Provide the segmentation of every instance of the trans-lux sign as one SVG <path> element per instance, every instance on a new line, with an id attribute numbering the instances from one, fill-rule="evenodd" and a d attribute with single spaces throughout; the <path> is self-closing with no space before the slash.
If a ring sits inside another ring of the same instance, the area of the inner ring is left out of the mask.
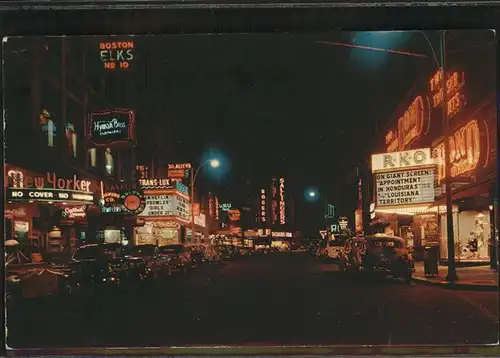
<path id="1" fill-rule="evenodd" d="M 421 149 L 418 149 L 398 152 L 378 154 L 372 155 L 372 172 L 384 170 L 389 170 L 422 166 L 428 166 L 433 164 L 430 148 L 425 148 Z"/>

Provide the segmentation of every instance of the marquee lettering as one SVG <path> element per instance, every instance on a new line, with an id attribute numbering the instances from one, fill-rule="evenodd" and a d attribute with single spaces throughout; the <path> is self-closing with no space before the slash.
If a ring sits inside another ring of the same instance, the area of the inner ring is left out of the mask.
<path id="1" fill-rule="evenodd" d="M 36 189 L 49 188 L 63 190 L 71 190 L 87 192 L 91 192 L 91 181 L 78 179 L 75 174 L 72 179 L 61 178 L 57 177 L 56 173 L 47 173 L 46 177 L 40 176 L 25 176 L 23 172 L 19 170 L 9 170 L 7 174 L 9 181 L 9 186 L 12 188 L 38 188 Z"/>

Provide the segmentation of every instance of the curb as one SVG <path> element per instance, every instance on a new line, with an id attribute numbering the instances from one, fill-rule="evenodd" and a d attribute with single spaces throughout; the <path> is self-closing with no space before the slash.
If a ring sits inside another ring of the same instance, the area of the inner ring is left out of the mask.
<path id="1" fill-rule="evenodd" d="M 491 291 L 498 292 L 500 287 L 493 285 L 472 284 L 456 283 L 451 283 L 444 281 L 432 281 L 428 279 L 420 277 L 412 277 L 412 281 L 419 284 L 430 285 L 435 286 L 439 286 L 445 289 L 456 290 L 484 291 Z"/>

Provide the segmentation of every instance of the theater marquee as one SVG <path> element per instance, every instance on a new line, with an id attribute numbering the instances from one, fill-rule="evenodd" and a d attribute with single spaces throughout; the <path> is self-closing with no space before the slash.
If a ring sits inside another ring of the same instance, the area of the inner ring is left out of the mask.
<path id="1" fill-rule="evenodd" d="M 419 169 L 399 171 L 394 171 L 382 173 L 376 173 L 375 178 L 376 206 L 381 207 L 407 205 L 414 205 L 430 203 L 434 202 L 435 196 L 434 184 L 435 172 L 435 168 L 427 168 L 425 169 Z"/>
<path id="2" fill-rule="evenodd" d="M 95 183 L 88 180 L 82 180 L 75 175 L 70 178 L 58 176 L 56 173 L 46 173 L 45 176 L 33 174 L 25 170 L 15 168 L 7 170 L 7 181 L 6 200 L 11 201 L 38 202 L 49 202 L 47 203 L 57 202 L 87 204 L 94 204 L 94 197 Z"/>

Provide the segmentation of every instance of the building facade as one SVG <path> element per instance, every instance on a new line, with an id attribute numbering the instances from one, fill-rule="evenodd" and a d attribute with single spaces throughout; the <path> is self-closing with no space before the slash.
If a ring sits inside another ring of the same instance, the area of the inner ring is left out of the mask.
<path id="1" fill-rule="evenodd" d="M 367 182 L 370 201 L 373 211 L 370 220 L 372 231 L 381 231 L 400 236 L 407 240 L 407 244 L 415 249 L 416 258 L 422 258 L 423 248 L 430 246 L 439 246 L 441 260 L 447 260 L 446 210 L 444 184 L 443 106 L 445 105 L 450 132 L 449 136 L 453 208 L 455 246 L 455 259 L 459 262 L 485 262 L 490 260 L 496 217 L 494 205 L 497 201 L 497 131 L 496 54 L 493 46 L 483 46 L 474 53 L 464 52 L 448 56 L 445 82 L 441 76 L 441 72 L 434 67 L 424 72 L 411 91 L 409 96 L 400 104 L 384 133 L 380 133 L 378 144 L 372 153 L 383 153 L 398 152 L 429 147 L 436 172 L 434 183 L 434 201 L 429 205 L 408 205 L 386 208 L 377 207 L 374 181 L 372 176 Z M 443 104 L 441 86 L 446 86 L 447 102 Z"/>

